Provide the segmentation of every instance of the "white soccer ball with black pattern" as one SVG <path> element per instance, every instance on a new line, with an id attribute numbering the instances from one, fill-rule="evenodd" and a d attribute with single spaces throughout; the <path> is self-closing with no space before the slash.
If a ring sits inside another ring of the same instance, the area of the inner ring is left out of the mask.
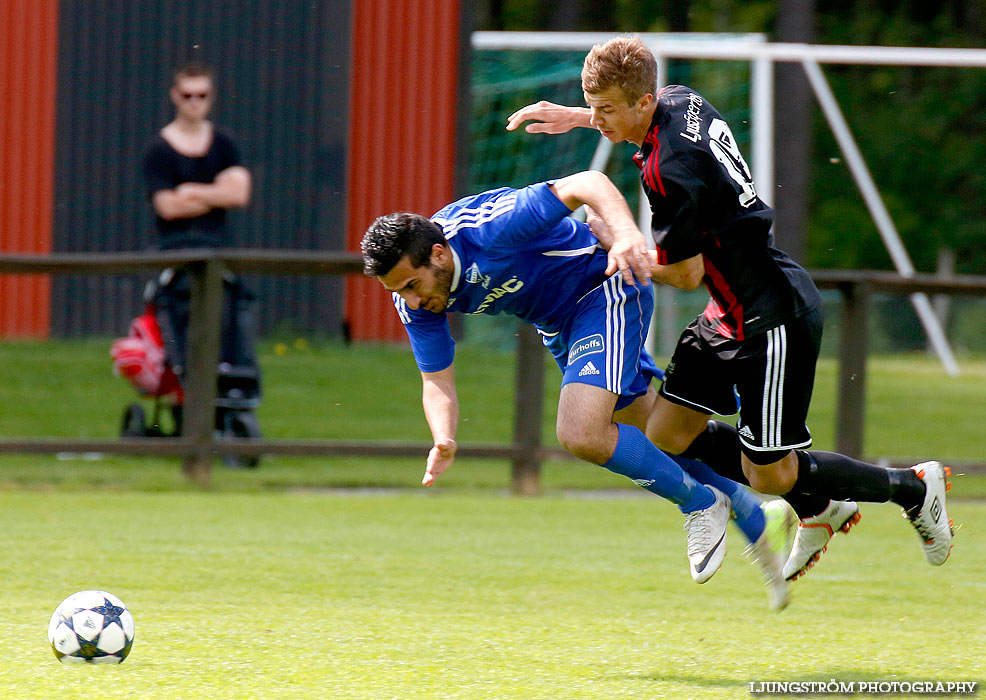
<path id="1" fill-rule="evenodd" d="M 55 656 L 63 663 L 120 663 L 129 655 L 133 643 L 135 630 L 133 616 L 122 601 L 112 594 L 102 591 L 88 590 L 76 593 L 65 599 L 54 612 L 49 623 L 48 638 Z"/>

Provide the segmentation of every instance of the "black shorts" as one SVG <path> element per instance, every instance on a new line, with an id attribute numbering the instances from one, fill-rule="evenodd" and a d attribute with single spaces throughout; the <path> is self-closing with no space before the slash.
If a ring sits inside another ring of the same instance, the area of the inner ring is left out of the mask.
<path id="1" fill-rule="evenodd" d="M 707 414 L 732 415 L 739 409 L 740 415 L 737 426 L 744 451 L 757 463 L 759 457 L 774 461 L 768 453 L 783 452 L 811 445 L 810 433 L 805 423 L 811 398 L 823 327 L 823 317 L 820 310 L 813 310 L 807 314 L 741 341 L 711 335 L 694 321 L 682 333 L 668 367 L 660 393 L 669 401 Z"/>

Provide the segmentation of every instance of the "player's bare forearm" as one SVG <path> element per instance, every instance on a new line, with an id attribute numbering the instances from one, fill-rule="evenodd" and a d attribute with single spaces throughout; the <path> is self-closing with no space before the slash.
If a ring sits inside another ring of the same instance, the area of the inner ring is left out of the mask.
<path id="1" fill-rule="evenodd" d="M 704 261 L 701 254 L 670 265 L 661 265 L 657 263 L 657 251 L 648 251 L 652 264 L 652 279 L 672 287 L 688 290 L 697 289 L 702 283 L 704 276 Z"/>
<path id="2" fill-rule="evenodd" d="M 625 281 L 632 286 L 637 280 L 647 285 L 650 276 L 651 259 L 648 253 L 647 241 L 638 227 L 623 196 L 605 174 L 597 171 L 585 171 L 556 181 L 551 187 L 558 198 L 573 210 L 582 205 L 588 206 L 594 218 L 590 223 L 590 228 L 608 253 L 609 261 L 606 273 L 612 274 L 618 271 L 623 274 Z"/>
<path id="3" fill-rule="evenodd" d="M 586 218 L 586 222 L 599 242 L 600 247 L 608 252 L 611 247 L 613 242 L 613 237 L 604 219 L 595 212 L 589 205 L 585 205 Z"/>
<path id="4" fill-rule="evenodd" d="M 532 133 L 561 134 L 576 128 L 592 128 L 590 121 L 591 113 L 589 109 L 555 104 L 543 100 L 524 107 L 509 116 L 506 130 L 515 130 L 526 121 L 531 121 L 525 128 L 525 132 Z"/>
<path id="5" fill-rule="evenodd" d="M 454 379 L 454 370 L 451 366 L 438 372 L 422 372 L 423 387 L 422 398 L 424 413 L 433 437 L 433 446 L 429 453 L 422 485 L 432 486 L 438 477 L 450 467 L 454 459 L 457 448 L 455 440 L 459 411 Z"/>

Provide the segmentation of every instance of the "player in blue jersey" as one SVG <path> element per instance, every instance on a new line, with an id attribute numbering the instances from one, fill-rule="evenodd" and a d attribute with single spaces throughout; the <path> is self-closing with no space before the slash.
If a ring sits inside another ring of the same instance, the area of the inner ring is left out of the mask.
<path id="1" fill-rule="evenodd" d="M 539 183 L 520 189 L 502 188 L 460 199 L 428 218 L 403 212 L 377 218 L 361 242 L 366 274 L 376 278 L 392 293 L 423 379 L 423 409 L 434 439 L 422 483 L 430 486 L 455 460 L 458 411 L 453 368 L 454 348 L 446 313 L 510 314 L 535 325 L 563 373 L 557 420 L 558 441 L 573 455 L 628 477 L 640 486 L 675 503 L 686 516 L 687 550 L 693 580 L 705 583 L 721 565 L 725 550 L 725 529 L 732 507 L 758 538 L 765 530 L 758 500 L 746 491 L 731 499 L 718 488 L 703 485 L 652 444 L 643 433 L 651 409 L 649 388 L 657 368 L 643 347 L 653 308 L 653 294 L 648 277 L 671 283 L 672 268 L 652 267 L 646 243 L 620 193 L 603 173 L 583 172 L 555 181 Z M 757 561 L 771 582 L 771 608 L 780 609 L 787 603 L 787 591 L 780 569 L 780 559 L 763 536 L 764 556 Z M 582 204 L 589 206 L 598 231 L 568 215 Z M 705 465 L 681 459 L 681 463 L 707 471 Z"/>
<path id="2" fill-rule="evenodd" d="M 560 134 L 577 127 L 594 128 L 612 142 L 629 141 L 641 149 L 635 157 L 651 209 L 656 263 L 676 271 L 669 284 L 692 289 L 704 283 L 712 296 L 704 313 L 685 329 L 672 356 L 660 394 L 654 398 L 647 433 L 655 444 L 671 452 L 699 459 L 733 480 L 747 481 L 760 492 L 782 495 L 801 517 L 795 542 L 784 568 L 785 577 L 795 579 L 815 563 L 836 531 L 846 531 L 860 518 L 856 500 L 897 503 L 918 532 L 927 562 L 939 566 L 948 558 L 953 531 L 945 509 L 948 469 L 933 461 L 907 469 L 887 469 L 837 454 L 803 449 L 812 444 L 806 421 L 822 332 L 820 296 L 808 273 L 772 244 L 772 209 L 759 197 L 748 168 L 726 122 L 708 101 L 689 87 L 673 85 L 656 90 L 657 65 L 653 54 L 638 37 L 619 37 L 592 48 L 583 63 L 582 84 L 587 109 L 542 102 L 520 109 L 508 118 L 508 131 L 531 119 L 526 132 Z M 711 414 L 729 415 L 740 412 L 738 426 L 708 419 Z M 734 386 L 742 401 L 737 408 Z"/>

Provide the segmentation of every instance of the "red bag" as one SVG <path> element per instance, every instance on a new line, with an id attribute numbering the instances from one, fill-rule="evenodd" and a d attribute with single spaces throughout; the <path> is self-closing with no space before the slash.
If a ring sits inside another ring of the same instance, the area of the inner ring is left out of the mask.
<path id="1" fill-rule="evenodd" d="M 110 352 L 113 362 L 115 375 L 124 377 L 141 395 L 157 397 L 173 396 L 173 401 L 179 405 L 183 399 L 183 393 L 177 377 L 171 368 L 166 365 L 164 347 L 160 328 L 157 322 L 153 307 L 149 305 L 143 314 L 131 322 L 128 336 L 115 340 L 112 344 Z"/>

